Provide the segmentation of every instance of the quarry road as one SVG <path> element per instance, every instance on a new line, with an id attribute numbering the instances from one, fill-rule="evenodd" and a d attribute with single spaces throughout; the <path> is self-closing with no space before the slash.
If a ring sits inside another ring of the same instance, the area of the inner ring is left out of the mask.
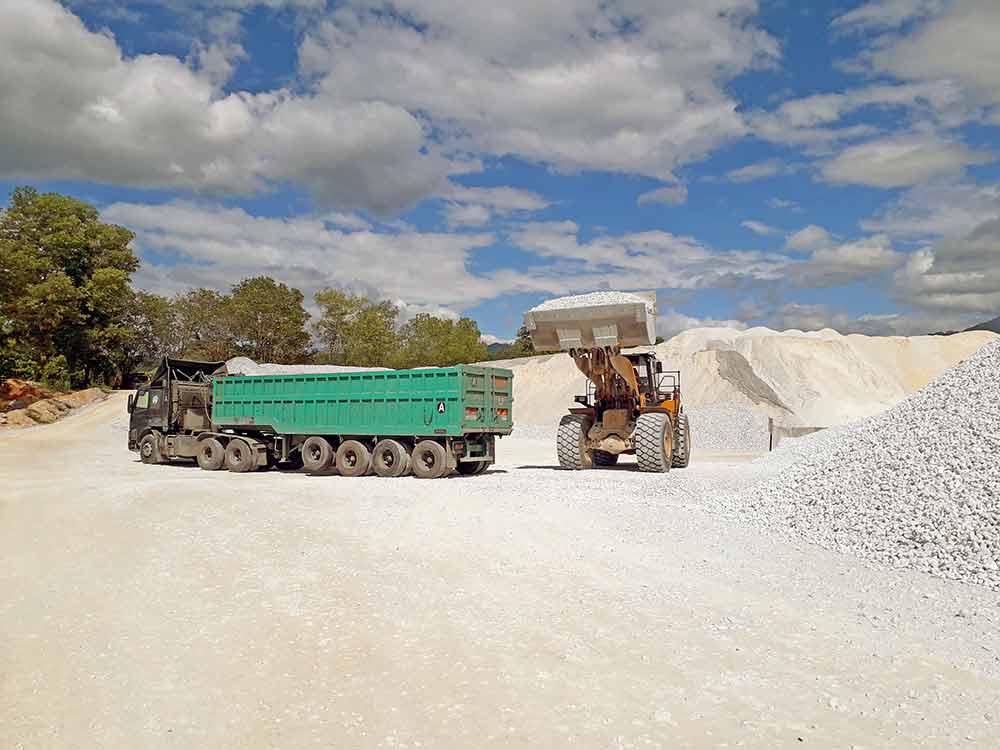
<path id="1" fill-rule="evenodd" d="M 125 397 L 120 395 L 48 427 L 0 433 L 0 748 L 587 748 L 824 747 L 997 747 L 1000 737 L 1000 594 L 872 565 L 801 543 L 779 540 L 730 516 L 709 512 L 706 500 L 767 473 L 767 463 L 737 456 L 696 456 L 689 469 L 664 476 L 619 469 L 576 473 L 558 471 L 550 440 L 512 437 L 498 443 L 499 463 L 484 476 L 438 480 L 320 477 L 280 472 L 236 475 L 184 466 L 144 466 L 125 448 Z"/>

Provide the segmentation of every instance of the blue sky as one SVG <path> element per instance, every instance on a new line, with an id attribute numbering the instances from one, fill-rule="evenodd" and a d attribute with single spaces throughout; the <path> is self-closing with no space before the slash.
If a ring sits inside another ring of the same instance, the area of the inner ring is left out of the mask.
<path id="1" fill-rule="evenodd" d="M 474 0 L 166 0 L 124 4 L 90 0 L 1 0 L 0 45 L 8 62 L 0 73 L 0 189 L 27 183 L 93 200 L 107 218 L 132 228 L 144 262 L 135 283 L 166 295 L 197 284 L 223 289 L 246 276 L 267 273 L 311 293 L 328 285 L 394 300 L 404 313 L 471 314 L 491 337 L 512 337 L 524 310 L 549 297 L 601 288 L 657 289 L 663 335 L 696 325 L 767 326 L 903 334 L 961 327 L 1000 315 L 1000 4 L 986 0 L 891 0 L 797 3 L 778 0 L 514 0 L 503 4 Z"/>

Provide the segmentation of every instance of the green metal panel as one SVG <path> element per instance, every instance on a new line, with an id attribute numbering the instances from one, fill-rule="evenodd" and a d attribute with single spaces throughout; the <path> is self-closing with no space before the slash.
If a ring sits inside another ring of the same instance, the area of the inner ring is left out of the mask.
<path id="1" fill-rule="evenodd" d="M 512 374 L 510 370 L 462 365 L 456 367 L 410 370 L 282 375 L 216 377 L 213 381 L 213 421 L 218 428 L 258 426 L 271 429 L 280 434 L 318 435 L 456 436 L 468 433 L 485 432 L 508 434 L 512 428 Z"/>

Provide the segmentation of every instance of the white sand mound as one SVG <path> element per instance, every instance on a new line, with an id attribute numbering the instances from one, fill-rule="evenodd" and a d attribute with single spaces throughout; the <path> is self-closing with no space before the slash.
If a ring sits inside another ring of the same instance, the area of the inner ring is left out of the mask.
<path id="1" fill-rule="evenodd" d="M 945 336 L 895 337 L 846 336 L 829 329 L 813 332 L 790 331 L 778 332 L 759 327 L 743 331 L 727 328 L 700 328 L 687 331 L 654 348 L 667 369 L 681 369 L 684 398 L 689 407 L 724 403 L 753 408 L 787 425 L 828 426 L 844 424 L 877 414 L 888 409 L 998 336 L 988 332 L 974 332 Z M 554 425 L 573 403 L 573 396 L 584 393 L 586 381 L 567 354 L 556 354 L 498 363 L 515 371 L 515 422 L 526 425 Z"/>
<path id="2" fill-rule="evenodd" d="M 386 370 L 390 368 L 372 367 L 359 367 L 332 365 L 288 365 L 264 363 L 257 363 L 247 357 L 234 357 L 226 362 L 226 372 L 231 375 L 275 375 L 336 373 L 358 371 Z"/>

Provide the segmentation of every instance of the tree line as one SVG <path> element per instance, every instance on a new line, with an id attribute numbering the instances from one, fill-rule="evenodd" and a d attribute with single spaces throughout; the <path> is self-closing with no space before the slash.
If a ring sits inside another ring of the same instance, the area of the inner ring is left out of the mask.
<path id="1" fill-rule="evenodd" d="M 10 377 L 44 381 L 56 387 L 82 387 L 94 384 L 116 384 L 133 371 L 150 367 L 161 355 L 217 362 L 240 355 L 262 362 L 334 364 L 395 367 L 441 366 L 531 354 L 530 341 L 524 330 L 513 345 L 491 354 L 481 342 L 478 324 L 468 317 L 452 320 L 421 313 L 403 322 L 394 303 L 327 288 L 313 295 L 319 317 L 312 321 L 301 291 L 264 275 L 240 280 L 226 293 L 201 287 L 167 297 L 131 288 L 131 278 L 141 263 L 130 246 L 135 234 L 126 228 L 101 222 L 96 208 L 72 197 L 22 187 L 13 190 L 8 207 L 0 213 L 0 379 Z"/>

